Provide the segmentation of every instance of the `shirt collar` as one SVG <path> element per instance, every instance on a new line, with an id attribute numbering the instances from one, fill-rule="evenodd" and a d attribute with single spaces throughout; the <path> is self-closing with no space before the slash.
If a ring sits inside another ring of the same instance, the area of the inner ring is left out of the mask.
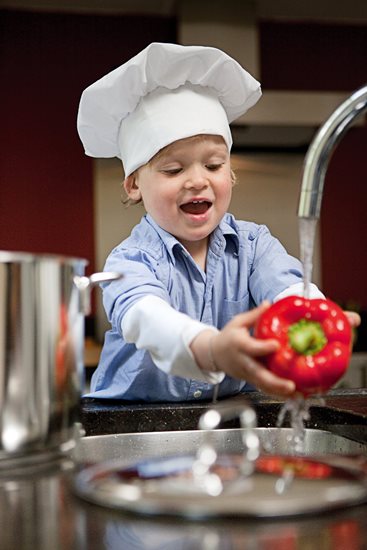
<path id="1" fill-rule="evenodd" d="M 235 245 L 237 253 L 239 252 L 239 241 L 238 232 L 234 226 L 235 222 L 233 216 L 227 213 L 223 218 L 213 233 L 213 239 L 218 238 L 222 235 L 227 242 L 228 237 L 232 239 Z"/>
<path id="2" fill-rule="evenodd" d="M 152 215 L 148 214 L 146 216 L 147 221 L 156 231 L 161 239 L 167 250 L 174 265 L 176 263 L 176 259 L 174 253 L 174 248 L 179 248 L 185 250 L 184 246 L 171 234 L 159 226 L 151 216 Z"/>
<path id="3" fill-rule="evenodd" d="M 171 234 L 159 226 L 151 216 L 150 214 L 146 214 L 147 221 L 157 232 L 164 244 L 170 256 L 173 264 L 177 263 L 175 258 L 174 249 L 181 249 L 182 251 L 186 251 L 185 247 Z M 239 241 L 238 234 L 235 229 L 230 223 L 233 218 L 227 214 L 222 219 L 218 226 L 214 230 L 212 236 L 211 243 L 221 240 L 227 240 L 227 237 L 233 238 L 238 254 L 239 246 Z"/>

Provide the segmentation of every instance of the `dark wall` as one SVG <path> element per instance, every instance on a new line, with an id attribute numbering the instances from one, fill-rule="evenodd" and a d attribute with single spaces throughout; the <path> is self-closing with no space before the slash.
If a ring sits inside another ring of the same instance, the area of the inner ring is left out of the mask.
<path id="1" fill-rule="evenodd" d="M 321 214 L 321 239 L 322 251 L 323 283 L 329 294 L 336 297 L 344 303 L 350 302 L 358 304 L 367 310 L 367 128 L 356 127 L 349 130 L 337 147 L 331 159 L 326 177 Z"/>
<path id="2" fill-rule="evenodd" d="M 261 80 L 263 88 L 282 90 L 334 91 L 343 91 L 348 92 L 365 84 L 367 79 L 366 74 L 367 25 L 360 24 L 343 24 L 309 21 L 272 21 L 262 20 L 259 25 L 260 33 L 260 54 Z"/>
<path id="3" fill-rule="evenodd" d="M 94 219 L 92 160 L 85 155 L 76 130 L 76 118 L 80 95 L 85 87 L 125 61 L 153 41 L 176 42 L 176 22 L 173 18 L 130 16 L 102 16 L 55 13 L 38 13 L 1 10 L 0 15 L 0 104 L 1 136 L 0 159 L 0 249 L 66 254 L 87 258 L 90 262 L 89 270 L 94 269 Z"/>
<path id="4" fill-rule="evenodd" d="M 346 306 L 350 304 L 367 311 L 367 162 L 367 126 L 365 117 L 363 126 L 349 129 L 333 153 L 326 176 L 320 221 L 322 286 L 327 295 Z M 367 84 L 366 60 L 367 44 L 367 25 L 326 24 L 311 22 L 294 22 L 262 21 L 260 25 L 261 78 L 263 89 L 350 92 Z"/>

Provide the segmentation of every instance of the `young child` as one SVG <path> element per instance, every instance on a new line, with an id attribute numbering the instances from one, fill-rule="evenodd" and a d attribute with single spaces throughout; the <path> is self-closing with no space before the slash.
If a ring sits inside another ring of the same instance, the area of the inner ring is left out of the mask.
<path id="1" fill-rule="evenodd" d="M 132 401 L 165 402 L 212 399 L 215 385 L 219 384 L 219 398 L 250 390 L 250 384 L 268 393 L 287 397 L 295 391 L 293 382 L 279 378 L 261 366 L 260 357 L 276 349 L 276 342 L 255 340 L 250 332 L 259 315 L 273 301 L 290 294 L 303 294 L 302 269 L 299 261 L 291 257 L 265 226 L 238 220 L 228 213 L 233 183 L 230 160 L 232 140 L 229 123 L 247 111 L 261 96 L 260 84 L 232 58 L 216 48 L 153 43 L 132 59 L 87 88 L 82 95 L 78 117 L 78 130 L 87 155 L 98 157 L 118 157 L 122 159 L 125 174 L 124 187 L 130 200 L 143 203 L 147 213 L 128 238 L 115 248 L 107 259 L 105 270 L 123 272 L 125 278 L 103 285 L 104 306 L 112 329 L 107 332 L 98 368 L 93 376 L 89 396 Z M 324 295 L 312 284 L 312 297 Z"/>

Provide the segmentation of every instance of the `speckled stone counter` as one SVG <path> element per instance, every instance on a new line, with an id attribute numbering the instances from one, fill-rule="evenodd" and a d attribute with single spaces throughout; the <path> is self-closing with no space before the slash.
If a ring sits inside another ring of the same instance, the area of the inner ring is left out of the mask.
<path id="1" fill-rule="evenodd" d="M 210 402 L 196 402 L 172 404 L 133 404 L 125 402 L 107 401 L 91 399 L 82 399 L 81 420 L 87 436 L 118 433 L 181 430 L 191 430 L 197 428 L 199 418 L 203 412 L 214 405 Z M 336 431 L 341 435 L 346 435 L 361 441 L 367 441 L 367 389 L 356 390 L 334 390 L 328 394 L 323 403 L 314 399 L 310 411 L 310 419 L 306 427 L 315 427 Z M 272 399 L 258 392 L 250 392 L 245 396 L 241 394 L 230 399 L 218 401 L 221 403 L 231 403 L 235 404 L 250 403 L 256 410 L 259 426 L 275 426 L 283 402 Z M 227 422 L 223 427 L 236 427 L 236 421 Z"/>

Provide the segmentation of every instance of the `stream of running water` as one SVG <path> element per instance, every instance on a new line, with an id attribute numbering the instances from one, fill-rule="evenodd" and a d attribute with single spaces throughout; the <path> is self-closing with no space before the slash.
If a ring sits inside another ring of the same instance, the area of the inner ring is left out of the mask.
<path id="1" fill-rule="evenodd" d="M 300 255 L 303 266 L 304 281 L 304 297 L 309 299 L 310 286 L 312 279 L 313 261 L 314 247 L 317 223 L 317 218 L 299 218 L 299 227 L 300 249 Z"/>

